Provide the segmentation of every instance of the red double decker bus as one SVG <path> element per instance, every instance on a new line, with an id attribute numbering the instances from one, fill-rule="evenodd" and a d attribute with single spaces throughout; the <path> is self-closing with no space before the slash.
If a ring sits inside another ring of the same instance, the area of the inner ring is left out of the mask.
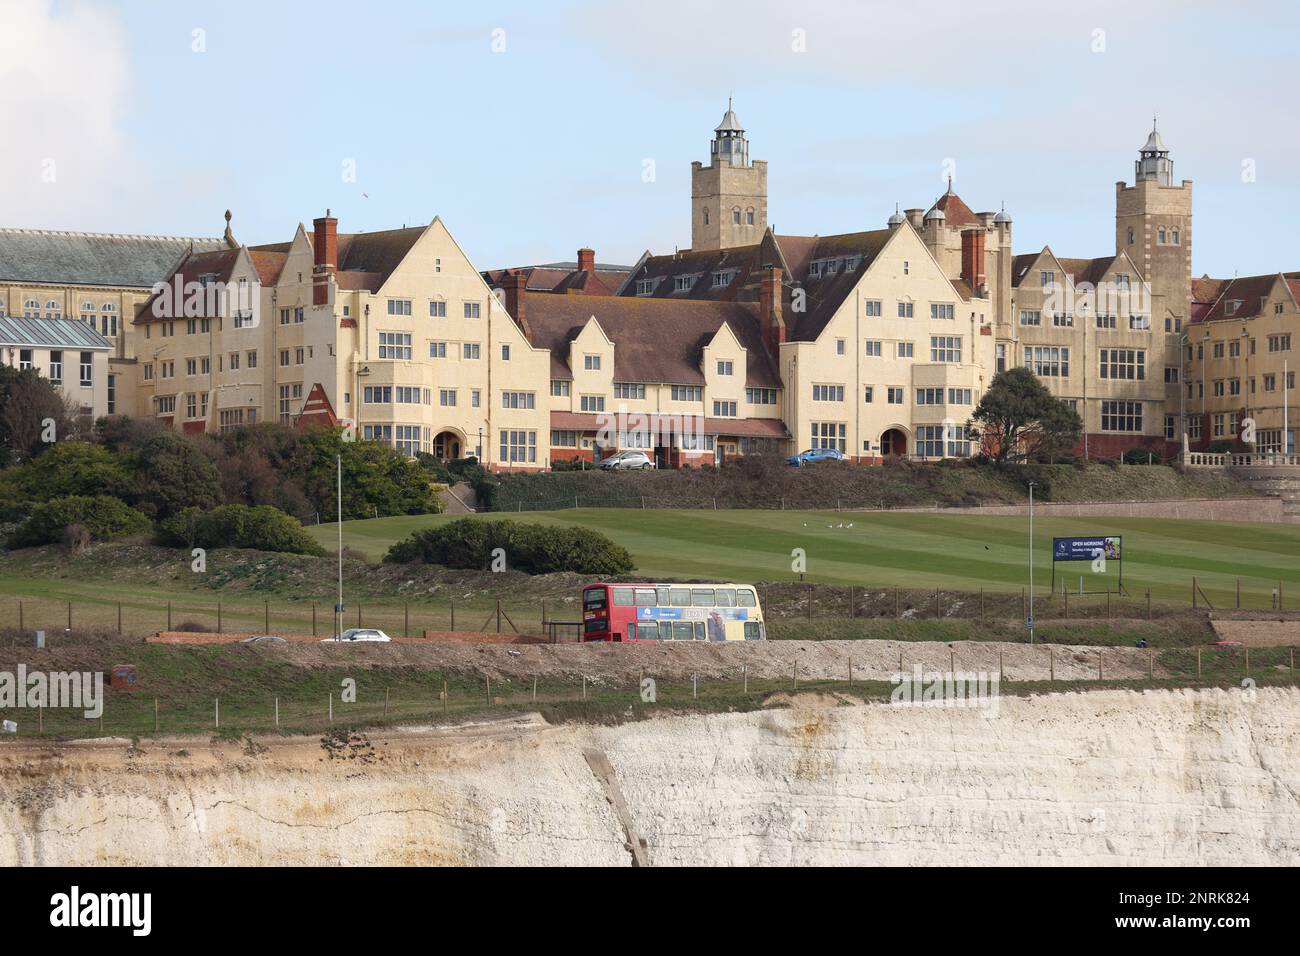
<path id="1" fill-rule="evenodd" d="M 642 584 L 595 584 L 587 586 L 583 593 L 583 640 L 622 642 L 647 641 L 733 641 L 765 639 L 764 623 L 756 589 L 751 585 L 728 583 L 691 584 L 671 583 L 646 583 Z"/>

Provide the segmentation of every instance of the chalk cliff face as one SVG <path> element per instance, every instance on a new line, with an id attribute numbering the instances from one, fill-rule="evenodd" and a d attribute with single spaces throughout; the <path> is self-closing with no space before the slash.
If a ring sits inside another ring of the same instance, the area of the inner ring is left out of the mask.
<path id="1" fill-rule="evenodd" d="M 832 699 L 802 697 L 758 713 L 664 718 L 616 727 L 549 726 L 529 718 L 447 730 L 426 728 L 323 747 L 319 738 L 213 745 L 201 740 L 142 742 L 143 753 L 120 741 L 46 746 L 13 741 L 0 748 L 0 864 L 632 864 L 1083 864 L 1300 864 L 1300 691 L 1263 688 L 1256 691 L 1103 692 L 1002 699 L 998 711 L 842 704 Z"/>

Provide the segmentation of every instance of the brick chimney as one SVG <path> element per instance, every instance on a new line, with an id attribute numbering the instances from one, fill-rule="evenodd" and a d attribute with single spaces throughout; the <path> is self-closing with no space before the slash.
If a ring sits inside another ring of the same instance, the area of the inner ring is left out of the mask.
<path id="1" fill-rule="evenodd" d="M 760 320 L 763 339 L 773 357 L 779 359 L 779 345 L 786 341 L 786 326 L 783 319 L 782 272 L 778 266 L 767 266 L 760 278 Z"/>
<path id="2" fill-rule="evenodd" d="M 337 219 L 331 216 L 327 208 L 326 215 L 313 221 L 314 229 L 313 301 L 314 305 L 325 305 L 329 303 L 329 289 L 338 265 L 337 226 Z"/>
<path id="3" fill-rule="evenodd" d="M 578 271 L 595 272 L 595 253 L 593 249 L 584 247 L 579 249 L 577 252 Z"/>
<path id="4" fill-rule="evenodd" d="M 985 236 L 982 229 L 970 229 L 962 232 L 961 277 L 972 289 L 976 295 L 982 296 L 986 295 L 985 254 Z"/>
<path id="5" fill-rule="evenodd" d="M 527 283 L 528 279 L 527 273 L 521 272 L 511 272 L 505 276 L 503 287 L 505 294 L 505 302 L 507 311 L 514 319 L 530 343 L 534 340 L 526 316 Z"/>

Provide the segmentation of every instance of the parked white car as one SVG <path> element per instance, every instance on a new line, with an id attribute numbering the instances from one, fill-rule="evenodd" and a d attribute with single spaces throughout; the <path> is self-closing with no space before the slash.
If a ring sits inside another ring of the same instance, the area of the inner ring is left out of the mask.
<path id="1" fill-rule="evenodd" d="M 351 642 L 390 642 L 391 638 L 384 632 L 378 629 L 354 628 L 346 630 L 339 636 L 322 639 L 322 643 Z"/>
<path id="2" fill-rule="evenodd" d="M 640 451 L 624 451 L 616 454 L 601 461 L 599 467 L 605 470 L 642 470 L 655 468 L 655 461 L 645 453 Z"/>

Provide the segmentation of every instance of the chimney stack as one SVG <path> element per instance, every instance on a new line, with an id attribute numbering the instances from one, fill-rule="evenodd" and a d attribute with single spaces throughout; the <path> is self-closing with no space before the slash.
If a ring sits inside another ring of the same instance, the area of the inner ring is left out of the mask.
<path id="1" fill-rule="evenodd" d="M 530 343 L 534 340 L 526 318 L 526 304 L 528 275 L 524 272 L 511 272 L 505 278 L 504 286 L 506 310 L 512 316 Z"/>
<path id="2" fill-rule="evenodd" d="M 962 250 L 961 255 L 961 276 L 972 289 L 977 296 L 985 297 L 987 285 L 985 271 L 985 237 L 983 229 L 969 229 L 961 233 Z"/>
<path id="3" fill-rule="evenodd" d="M 314 219 L 313 304 L 318 306 L 329 304 L 329 292 L 338 264 L 337 231 L 337 219 L 331 216 L 328 208 L 324 217 Z"/>
<path id="4" fill-rule="evenodd" d="M 595 253 L 593 249 L 584 247 L 579 249 L 577 253 L 578 270 L 586 272 L 595 272 Z"/>
<path id="5" fill-rule="evenodd" d="M 768 265 L 760 278 L 760 319 L 763 338 L 773 358 L 779 359 L 779 345 L 786 341 L 786 328 L 783 318 L 783 294 L 782 273 L 779 267 Z"/>

